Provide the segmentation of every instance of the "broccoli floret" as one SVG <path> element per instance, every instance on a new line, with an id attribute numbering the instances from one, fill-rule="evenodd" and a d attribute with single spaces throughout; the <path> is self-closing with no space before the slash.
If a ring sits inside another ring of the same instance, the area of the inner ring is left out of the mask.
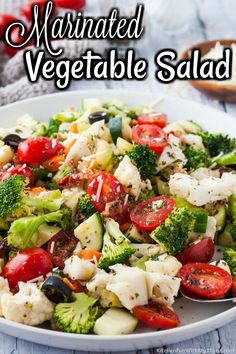
<path id="1" fill-rule="evenodd" d="M 217 165 L 222 166 L 235 165 L 236 163 L 236 151 L 234 148 L 234 150 L 228 153 L 221 155 L 223 154 L 220 154 L 212 159 L 212 163 L 216 163 Z"/>
<path id="2" fill-rule="evenodd" d="M 134 111 L 136 110 L 130 110 L 127 112 L 127 116 L 132 119 L 137 119 L 138 116 L 136 112 Z"/>
<path id="3" fill-rule="evenodd" d="M 102 255 L 98 263 L 98 267 L 102 269 L 108 269 L 112 265 L 119 263 L 124 263 L 129 260 L 129 259 L 134 252 L 135 254 L 136 248 L 130 245 L 130 241 L 119 229 L 119 224 L 114 221 L 115 220 L 110 219 L 107 223 L 106 228 L 106 232 L 104 236 L 103 242 Z"/>
<path id="4" fill-rule="evenodd" d="M 70 230 L 74 229 L 75 224 L 74 226 L 72 215 L 72 210 L 66 207 L 64 207 L 59 210 L 60 211 L 62 215 L 61 219 L 59 223 L 60 227 L 64 230 Z"/>
<path id="5" fill-rule="evenodd" d="M 47 191 L 43 192 L 36 196 L 32 196 L 28 194 L 25 192 L 23 196 L 22 205 L 24 204 L 29 207 L 33 213 L 41 212 L 40 213 L 51 211 L 49 212 L 52 212 L 60 209 L 64 201 L 60 190 L 58 188 L 57 190 Z"/>
<path id="6" fill-rule="evenodd" d="M 152 176 L 157 174 L 156 166 L 157 156 L 147 145 L 143 145 L 135 143 L 132 150 L 126 153 L 130 158 L 132 162 L 136 165 L 139 171 L 142 178 L 145 179 L 149 178 Z"/>
<path id="7" fill-rule="evenodd" d="M 8 244 L 12 246 L 17 248 L 24 249 L 29 247 L 33 247 L 33 244 L 31 240 L 36 232 L 37 232 L 40 226 L 45 223 L 56 223 L 60 225 L 63 218 L 63 211 L 57 211 L 52 213 L 35 216 L 31 216 L 20 218 L 16 220 L 12 223 L 10 228 L 8 232 Z"/>
<path id="8" fill-rule="evenodd" d="M 206 149 L 200 149 L 190 146 L 189 146 L 184 149 L 184 153 L 187 159 L 187 162 L 185 166 L 188 171 L 196 170 L 197 169 L 201 167 L 208 167 L 210 162 L 210 157 Z"/>
<path id="9" fill-rule="evenodd" d="M 154 230 L 151 234 L 152 239 L 159 243 L 168 253 L 174 255 L 179 253 L 183 251 L 187 245 L 188 239 L 189 230 L 193 229 L 195 221 L 195 217 L 193 212 L 186 208 L 180 208 L 174 210 L 160 226 Z"/>
<path id="10" fill-rule="evenodd" d="M 97 299 L 90 297 L 84 293 L 78 293 L 74 295 L 74 301 L 69 303 L 61 303 L 56 305 L 54 313 L 54 320 L 57 326 L 65 331 L 65 332 L 83 334 L 87 334 L 93 329 L 95 322 L 100 315 L 100 310 L 98 306 L 94 306 L 97 301 Z"/>
<path id="11" fill-rule="evenodd" d="M 73 172 L 71 166 L 67 165 L 66 163 L 55 175 L 53 178 L 53 180 L 57 183 L 61 181 L 64 177 L 72 175 Z"/>
<path id="12" fill-rule="evenodd" d="M 236 276 L 236 251 L 231 248 L 225 248 L 224 253 L 224 259 L 228 265 L 230 269 L 232 276 Z"/>
<path id="13" fill-rule="evenodd" d="M 0 185 L 0 218 L 5 218 L 11 216 L 17 212 L 21 207 L 22 203 L 23 194 L 25 183 L 24 179 L 20 176 L 19 175 L 15 175 L 10 178 L 3 181 Z"/>
<path id="14" fill-rule="evenodd" d="M 24 216 L 33 214 L 37 214 L 45 212 L 52 212 L 60 209 L 63 203 L 63 199 L 60 190 L 57 190 L 45 192 L 37 196 L 32 196 L 25 187 L 28 183 L 21 177 L 23 176 L 15 175 L 5 180 L 0 184 L 0 219 L 14 218 L 18 218 Z"/>
<path id="15" fill-rule="evenodd" d="M 58 189 L 58 185 L 53 181 L 46 181 L 45 183 L 45 187 L 50 190 L 57 190 Z"/>
<path id="16" fill-rule="evenodd" d="M 235 148 L 236 148 L 236 140 L 235 138 L 231 138 L 227 135 L 220 133 L 211 133 L 205 132 L 203 133 L 199 133 L 199 134 L 202 138 L 203 143 L 204 145 L 208 150 L 211 157 L 213 157 L 217 156 L 221 153 L 225 153 L 229 152 Z"/>
<path id="17" fill-rule="evenodd" d="M 57 133 L 58 133 L 61 122 L 62 121 L 60 121 L 56 119 L 52 118 L 53 119 L 50 119 L 48 127 L 48 136 L 54 137 L 56 134 Z"/>
<path id="18" fill-rule="evenodd" d="M 82 214 L 87 218 L 94 214 L 96 211 L 95 207 L 93 205 L 89 196 L 90 195 L 86 195 L 82 197 L 79 202 L 79 210 L 81 214 Z"/>
<path id="19" fill-rule="evenodd" d="M 47 181 L 51 180 L 52 174 L 53 173 L 48 170 L 42 168 L 36 167 L 38 168 L 32 168 L 32 170 L 34 173 L 37 179 L 39 179 L 43 181 Z"/>

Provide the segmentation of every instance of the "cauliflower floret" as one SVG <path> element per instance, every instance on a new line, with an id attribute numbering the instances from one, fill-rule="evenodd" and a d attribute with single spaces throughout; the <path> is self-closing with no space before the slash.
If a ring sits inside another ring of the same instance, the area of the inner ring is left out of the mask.
<path id="1" fill-rule="evenodd" d="M 82 134 L 80 135 L 79 135 L 76 141 L 69 151 L 69 152 L 67 155 L 65 162 L 67 162 L 73 160 L 74 162 L 78 162 L 82 157 L 85 157 L 91 154 L 93 146 L 92 147 L 90 143 L 88 137 Z"/>
<path id="2" fill-rule="evenodd" d="M 205 167 L 200 167 L 190 174 L 192 177 L 198 180 L 202 180 L 202 179 L 210 177 L 214 177 L 218 178 L 220 177 L 220 173 L 219 170 L 211 170 Z"/>
<path id="3" fill-rule="evenodd" d="M 4 294 L 10 294 L 9 285 L 8 286 L 8 281 L 2 277 L 0 277 L 0 318 L 3 314 L 2 313 L 1 303 L 1 299 Z"/>
<path id="4" fill-rule="evenodd" d="M 146 277 L 148 292 L 148 297 L 159 303 L 169 306 L 171 306 L 174 302 L 174 296 L 177 296 L 179 290 L 181 279 L 176 277 L 172 277 L 167 275 L 160 274 L 158 273 L 146 272 Z"/>
<path id="5" fill-rule="evenodd" d="M 187 160 L 180 147 L 180 139 L 176 137 L 172 134 L 170 134 L 168 140 L 168 145 L 163 151 L 158 160 L 157 167 L 158 171 L 159 171 L 172 164 L 177 161 L 181 161 L 185 164 Z"/>
<path id="6" fill-rule="evenodd" d="M 183 133 L 185 132 L 183 128 L 180 123 L 180 121 L 176 121 L 174 122 L 173 122 L 169 124 L 165 127 L 163 129 L 167 134 L 173 132 L 178 132 Z"/>
<path id="7" fill-rule="evenodd" d="M 111 137 L 109 129 L 105 124 L 105 122 L 106 121 L 102 120 L 92 124 L 89 128 L 82 133 L 83 135 L 88 137 L 92 137 L 96 140 L 98 139 L 102 139 L 108 142 L 112 142 Z"/>
<path id="8" fill-rule="evenodd" d="M 115 274 L 112 279 L 112 283 L 107 283 L 106 289 L 112 292 L 117 296 L 124 307 L 130 310 L 135 306 L 144 305 L 148 303 L 148 293 L 147 289 L 145 272 L 135 267 L 130 267 L 119 264 L 110 267 L 111 270 L 115 272 Z"/>
<path id="9" fill-rule="evenodd" d="M 141 189 L 141 178 L 138 170 L 136 166 L 132 164 L 130 158 L 126 155 L 119 164 L 119 165 L 114 174 L 114 175 L 119 181 L 123 186 L 125 188 L 126 192 L 133 196 L 137 198 L 139 196 Z"/>
<path id="10" fill-rule="evenodd" d="M 192 134 L 183 134 L 180 139 L 181 143 L 187 144 L 197 148 L 204 148 L 204 145 L 203 145 L 201 136 Z"/>
<path id="11" fill-rule="evenodd" d="M 199 126 L 196 124 L 190 121 L 189 121 L 182 120 L 178 121 L 179 125 L 183 128 L 185 132 L 190 133 L 191 133 L 195 134 L 199 132 Z"/>
<path id="12" fill-rule="evenodd" d="M 76 279 L 83 280 L 87 280 L 91 279 L 95 272 L 96 268 L 94 264 L 87 260 L 82 259 L 77 256 L 77 255 L 73 255 L 65 261 L 65 266 L 63 272 L 67 275 L 73 280 L 78 280 Z"/>
<path id="13" fill-rule="evenodd" d="M 54 307 L 53 303 L 49 301 L 42 291 L 38 288 L 36 284 L 19 282 L 19 292 L 14 295 L 10 293 L 5 293 L 1 296 L 1 300 L 2 314 L 6 319 L 25 324 L 34 326 L 41 324 L 47 320 L 51 320 L 53 315 Z"/>
<path id="14" fill-rule="evenodd" d="M 98 297 L 101 295 L 101 291 L 106 288 L 107 284 L 112 280 L 110 279 L 114 276 L 110 273 L 108 273 L 103 270 L 97 269 L 97 271 L 94 277 L 88 282 L 87 282 L 86 286 L 89 292 L 93 294 L 94 296 Z"/>
<path id="15" fill-rule="evenodd" d="M 183 133 L 191 133 L 195 134 L 199 132 L 199 128 L 198 125 L 192 122 L 188 121 L 179 120 L 169 124 L 163 129 L 166 133 L 175 132 L 177 131 Z"/>
<path id="16" fill-rule="evenodd" d="M 85 194 L 85 192 L 82 188 L 78 187 L 72 187 L 74 188 L 64 189 L 63 189 L 62 193 L 62 197 L 65 199 L 64 203 L 68 208 L 72 210 L 72 212 L 73 216 L 76 212 L 77 207 L 79 199 Z"/>
<path id="17" fill-rule="evenodd" d="M 174 257 L 166 254 L 159 257 L 158 260 L 150 260 L 145 262 L 146 270 L 148 272 L 160 273 L 160 274 L 172 276 L 172 277 L 176 276 L 179 270 L 182 266 L 182 264 Z"/>
<path id="18" fill-rule="evenodd" d="M 170 177 L 169 185 L 171 194 L 179 196 L 184 198 L 192 204 L 197 206 L 201 206 L 215 201 L 227 199 L 231 195 L 236 192 L 236 174 L 228 173 L 224 173 L 221 178 L 209 177 L 198 180 L 191 176 L 185 174 L 177 173 Z"/>
<path id="19" fill-rule="evenodd" d="M 164 251 L 162 247 L 160 245 L 154 244 L 145 243 L 141 244 L 133 243 L 131 245 L 136 248 L 136 253 L 135 251 L 134 256 L 139 257 L 147 256 L 149 257 L 154 256 L 163 252 Z"/>

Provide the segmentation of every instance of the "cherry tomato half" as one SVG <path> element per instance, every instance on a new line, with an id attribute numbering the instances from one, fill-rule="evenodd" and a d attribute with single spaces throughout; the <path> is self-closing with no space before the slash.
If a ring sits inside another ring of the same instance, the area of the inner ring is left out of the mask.
<path id="1" fill-rule="evenodd" d="M 0 173 L 0 183 L 4 180 L 9 178 L 16 174 L 21 176 L 26 179 L 27 177 L 29 180 L 28 186 L 31 187 L 34 185 L 35 177 L 34 173 L 33 172 L 29 167 L 24 165 L 19 164 L 12 168 L 13 167 L 8 168 L 10 169 L 4 170 Z"/>
<path id="2" fill-rule="evenodd" d="M 192 293 L 205 298 L 215 298 L 220 297 L 226 294 L 230 289 L 232 285 L 232 278 L 230 274 L 224 270 L 216 266 L 204 263 L 192 263 L 184 265 L 179 271 L 177 276 L 181 278 L 181 287 Z"/>
<path id="3" fill-rule="evenodd" d="M 99 172 L 94 175 L 88 180 L 88 193 L 95 208 L 100 212 L 103 212 L 106 208 L 106 215 L 111 217 L 121 224 L 127 221 L 129 217 L 129 204 L 125 202 L 126 193 L 123 187 L 118 180 L 114 175 L 108 172 Z"/>
<path id="4" fill-rule="evenodd" d="M 140 124 L 142 125 L 137 125 L 132 128 L 132 140 L 142 145 L 148 145 L 154 152 L 154 153 L 158 155 L 161 154 L 164 149 L 167 145 L 167 136 L 165 132 L 159 127 L 157 125 L 151 124 Z"/>
<path id="5" fill-rule="evenodd" d="M 46 251 L 40 248 L 29 248 L 29 249 L 21 251 L 9 261 L 7 263 L 3 269 L 2 275 L 8 280 L 10 289 L 15 290 L 19 281 L 26 282 L 40 276 L 44 276 L 51 271 L 53 266 L 50 257 Z"/>
<path id="6" fill-rule="evenodd" d="M 74 233 L 70 232 L 60 231 L 60 232 L 53 236 L 48 243 L 47 247 L 47 251 L 52 261 L 54 266 L 63 269 L 65 260 L 71 256 L 72 255 L 75 248 L 78 243 L 78 239 L 74 237 Z"/>
<path id="7" fill-rule="evenodd" d="M 154 124 L 160 127 L 161 128 L 165 127 L 167 123 L 167 115 L 163 113 L 152 112 L 148 113 L 138 114 L 137 120 L 138 124 Z"/>
<path id="8" fill-rule="evenodd" d="M 172 310 L 166 306 L 151 302 L 147 305 L 134 307 L 132 310 L 135 317 L 141 322 L 147 326 L 156 329 L 167 329 L 177 327 L 180 323 L 180 321 L 178 315 Z"/>
<path id="9" fill-rule="evenodd" d="M 0 14 L 0 39 L 3 39 L 4 33 L 6 29 L 11 23 L 15 22 L 19 22 L 20 20 L 14 16 L 10 14 Z"/>
<path id="10" fill-rule="evenodd" d="M 58 7 L 70 9 L 77 10 L 77 11 L 82 9 L 85 5 L 86 4 L 86 0 L 54 0 L 55 3 Z"/>
<path id="11" fill-rule="evenodd" d="M 157 196 L 144 201 L 136 205 L 132 210 L 130 214 L 131 221 L 134 223 L 139 230 L 148 231 L 154 230 L 156 228 L 163 222 L 164 222 L 167 217 L 173 210 L 176 204 L 174 199 L 170 197 L 164 196 Z"/>
<path id="12" fill-rule="evenodd" d="M 33 0 L 29 1 L 22 7 L 21 12 L 24 17 L 30 22 L 32 21 L 32 10 L 34 5 L 38 5 L 40 13 L 40 15 L 42 15 L 46 4 L 48 3 L 48 0 Z M 55 15 L 57 13 L 55 1 L 54 0 L 54 4 L 53 13 Z"/>
<path id="13" fill-rule="evenodd" d="M 35 137 L 26 140 L 20 143 L 18 147 L 18 156 L 20 160 L 21 161 L 25 163 L 40 163 L 56 155 L 64 149 L 62 144 L 50 138 L 46 137 Z"/>
<path id="14" fill-rule="evenodd" d="M 208 263 L 212 258 L 214 254 L 214 244 L 213 239 L 209 237 L 191 245 L 182 252 L 180 254 L 176 255 L 176 257 L 183 265 L 189 263 L 201 262 L 202 263 Z"/>

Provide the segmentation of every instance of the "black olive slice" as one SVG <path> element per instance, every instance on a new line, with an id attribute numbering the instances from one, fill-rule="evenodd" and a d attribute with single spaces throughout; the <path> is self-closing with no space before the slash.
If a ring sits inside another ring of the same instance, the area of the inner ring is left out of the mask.
<path id="1" fill-rule="evenodd" d="M 88 119 L 89 119 L 90 124 L 92 124 L 99 121 L 104 120 L 106 124 L 107 122 L 108 124 L 109 119 L 108 114 L 106 112 L 98 111 L 100 112 L 95 112 L 89 115 Z"/>
<path id="2" fill-rule="evenodd" d="M 49 300 L 53 301 L 55 303 L 60 303 L 67 302 L 71 299 L 72 292 L 69 286 L 65 284 L 61 278 L 57 276 L 51 276 L 46 279 L 42 285 L 41 289 Z"/>
<path id="3" fill-rule="evenodd" d="M 17 149 L 19 144 L 26 139 L 22 139 L 19 135 L 15 134 L 10 134 L 6 136 L 3 139 L 3 140 L 5 144 L 10 146 L 14 149 Z"/>

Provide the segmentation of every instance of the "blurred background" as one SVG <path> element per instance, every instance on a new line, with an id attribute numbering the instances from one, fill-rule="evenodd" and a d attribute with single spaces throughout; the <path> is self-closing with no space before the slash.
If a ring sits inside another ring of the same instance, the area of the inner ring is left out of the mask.
<path id="1" fill-rule="evenodd" d="M 84 80 L 73 82 L 69 89 L 71 90 L 105 88 L 111 89 L 120 88 L 124 88 L 134 90 L 151 91 L 156 90 L 160 93 L 165 93 L 207 102 L 209 102 L 209 98 L 192 88 L 189 83 L 180 81 L 165 85 L 160 84 L 155 78 L 155 65 L 154 61 L 155 53 L 164 48 L 173 48 L 177 50 L 179 54 L 194 44 L 210 39 L 232 38 L 236 38 L 236 24 L 235 20 L 236 6 L 236 0 L 147 0 L 143 1 L 129 0 L 66 0 L 70 7 L 73 3 L 79 8 L 81 4 L 85 13 L 95 16 L 105 15 L 109 13 L 110 8 L 116 6 L 120 8 L 120 13 L 127 16 L 133 14 L 137 3 L 144 3 L 145 7 L 145 14 L 144 18 L 145 34 L 140 40 L 117 44 L 103 41 L 103 51 L 114 46 L 119 50 L 121 56 L 127 48 L 136 48 L 136 56 L 148 58 L 149 64 L 149 71 L 147 79 L 141 82 L 124 80 L 120 81 L 86 81 Z M 22 7 L 26 6 L 29 0 L 0 0 L 0 14 L 8 13 L 14 15 L 22 20 L 27 21 L 25 16 L 22 12 Z M 10 72 L 12 67 L 20 66 L 21 56 L 16 61 L 16 58 L 3 53 L 4 48 L 1 48 L 0 65 L 1 72 L 5 68 L 5 73 Z M 4 95 L 5 99 L 0 99 L 0 104 L 4 104 L 16 99 L 22 99 L 25 95 L 12 95 L 10 99 L 6 99 L 8 95 L 7 84 L 14 83 L 13 75 L 8 83 L 8 73 L 7 78 L 1 83 L 0 94 Z M 44 84 L 43 89 L 42 88 L 32 85 L 31 96 L 54 91 L 53 85 L 49 85 L 48 89 Z M 15 82 L 23 75 L 21 67 L 21 74 L 16 77 Z M 67 9 L 60 9 L 58 14 L 62 14 Z M 210 100 L 211 104 L 215 105 L 214 101 Z M 11 86 L 11 91 L 15 89 Z"/>

